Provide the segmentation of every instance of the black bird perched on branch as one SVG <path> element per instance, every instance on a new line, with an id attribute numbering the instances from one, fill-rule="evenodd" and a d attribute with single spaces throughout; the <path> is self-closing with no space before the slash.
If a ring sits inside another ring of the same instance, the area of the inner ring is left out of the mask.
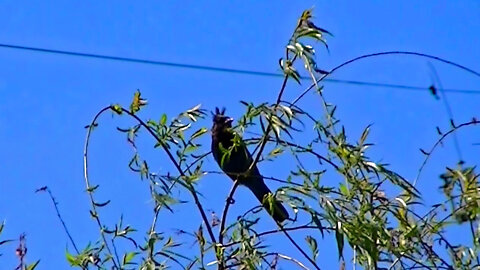
<path id="1" fill-rule="evenodd" d="M 250 189 L 261 203 L 274 220 L 280 223 L 289 217 L 288 213 L 281 203 L 275 200 L 271 203 L 268 200 L 264 199 L 266 195 L 272 195 L 271 191 L 266 185 L 256 165 L 252 167 L 250 171 L 248 171 L 253 161 L 252 157 L 242 139 L 234 144 L 235 133 L 232 129 L 232 123 L 233 119 L 224 115 L 225 107 L 220 111 L 217 107 L 213 118 L 212 137 L 212 144 L 211 146 L 213 155 L 222 170 L 233 180 L 238 180 L 238 183 L 243 185 Z"/>

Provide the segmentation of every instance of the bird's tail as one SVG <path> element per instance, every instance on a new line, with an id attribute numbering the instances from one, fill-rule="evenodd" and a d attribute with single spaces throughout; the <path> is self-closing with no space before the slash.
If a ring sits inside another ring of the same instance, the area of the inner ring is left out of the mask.
<path id="1" fill-rule="evenodd" d="M 273 203 L 266 199 L 266 195 L 273 195 L 269 188 L 266 185 L 262 179 L 256 179 L 251 181 L 247 181 L 248 184 L 246 186 L 253 192 L 257 199 L 261 202 L 263 206 L 272 217 L 276 221 L 280 223 L 287 219 L 289 216 L 288 212 L 280 202 L 274 199 Z"/>

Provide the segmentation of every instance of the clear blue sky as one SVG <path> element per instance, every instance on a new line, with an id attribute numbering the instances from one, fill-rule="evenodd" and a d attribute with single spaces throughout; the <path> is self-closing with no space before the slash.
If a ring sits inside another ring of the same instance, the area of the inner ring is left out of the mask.
<path id="1" fill-rule="evenodd" d="M 336 35 L 328 40 L 330 55 L 319 46 L 317 62 L 321 68 L 327 70 L 351 58 L 368 53 L 393 50 L 415 51 L 439 56 L 480 71 L 480 3 L 476 1 L 282 1 L 275 2 L 219 1 L 144 1 L 140 2 L 118 1 L 59 1 L 51 6 L 42 1 L 3 1 L 0 11 L 0 43 L 193 64 L 272 72 L 278 72 L 278 60 L 301 12 L 315 5 L 315 23 Z M 65 220 L 79 246 L 84 247 L 89 241 L 98 239 L 98 231 L 88 212 L 89 204 L 82 176 L 82 152 L 86 126 L 100 107 L 119 102 L 127 106 L 137 88 L 150 102 L 142 117 L 158 119 L 163 112 L 171 116 L 200 103 L 208 110 L 225 105 L 232 116 L 240 116 L 243 108 L 239 100 L 258 102 L 273 101 L 281 83 L 279 78 L 251 76 L 57 55 L 0 48 L 0 139 L 2 143 L 0 193 L 0 220 L 6 220 L 6 228 L 0 239 L 15 238 L 24 231 L 27 235 L 28 261 L 41 260 L 40 269 L 65 269 L 68 265 L 64 257 L 66 247 L 72 250 L 46 194 L 34 194 L 35 189 L 47 185 L 54 193 Z M 366 125 L 373 123 L 370 140 L 377 144 L 370 154 L 374 160 L 386 162 L 408 179 L 414 179 L 423 157 L 418 148 L 429 148 L 437 138 L 435 126 L 448 129 L 448 117 L 442 102 L 436 100 L 427 92 L 332 83 L 325 83 L 325 93 L 330 102 L 338 105 L 338 116 L 346 126 L 352 140 L 356 139 Z M 147 184 L 129 171 L 126 165 L 132 153 L 123 135 L 114 130 L 116 126 L 126 127 L 133 122 L 108 116 L 102 118 L 93 138 L 91 153 L 91 179 L 102 186 L 99 198 L 114 199 L 105 218 L 112 224 L 123 214 L 126 222 L 144 231 L 150 219 L 151 209 Z M 432 82 L 427 60 L 408 56 L 389 56 L 358 62 L 338 71 L 330 78 L 413 85 L 428 87 Z M 436 198 L 440 196 L 438 176 L 445 166 L 454 166 L 457 158 L 451 138 L 442 149 L 435 153 L 419 184 L 420 190 Z M 206 208 L 220 212 L 231 183 L 225 176 L 206 176 L 199 185 Z M 473 89 L 480 91 L 480 79 L 444 64 L 433 62 L 444 88 Z M 479 117 L 480 94 L 464 94 L 446 93 L 457 123 Z M 179 208 L 175 215 L 162 214 L 159 226 L 169 232 L 184 225 L 197 229 L 199 222 L 192 204 Z M 478 126 L 459 132 L 464 160 L 469 164 L 477 164 L 480 151 Z M 143 132 L 142 156 L 149 159 L 153 170 L 160 171 L 170 168 L 163 152 L 151 149 L 153 142 Z M 0 248 L 2 269 L 13 269 L 17 263 L 14 253 L 16 242 Z M 331 240 L 320 241 L 320 257 L 336 258 L 336 246 Z M 251 195 L 242 189 L 237 195 L 242 198 L 234 206 L 241 209 L 251 208 Z M 290 83 L 285 97 L 294 97 L 306 87 Z M 312 97 L 302 104 L 312 110 L 320 107 Z M 337 268 L 336 260 L 330 259 L 323 269 Z M 264 174 L 275 175 L 275 168 L 265 166 Z M 290 246 L 285 243 L 284 252 L 295 254 Z M 217 169 L 209 157 L 206 168 Z M 210 127 L 210 118 L 201 124 Z M 140 233 L 135 236 L 141 240 L 144 236 Z"/>

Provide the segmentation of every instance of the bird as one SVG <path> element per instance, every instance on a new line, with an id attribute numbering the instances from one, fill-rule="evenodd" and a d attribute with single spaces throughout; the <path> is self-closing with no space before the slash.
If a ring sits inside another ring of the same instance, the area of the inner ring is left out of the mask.
<path id="1" fill-rule="evenodd" d="M 240 137 L 240 142 L 236 141 L 234 144 L 235 137 L 238 136 L 232 128 L 233 118 L 229 117 L 225 115 L 225 107 L 221 110 L 217 107 L 213 116 L 212 137 L 212 141 L 211 148 L 213 156 L 223 172 L 233 180 L 246 187 L 251 191 L 276 222 L 281 223 L 289 218 L 289 214 L 282 204 L 274 198 L 272 203 L 266 200 L 264 196 L 272 196 L 272 193 L 265 183 L 263 178 L 255 164 L 249 171 L 249 169 L 253 161 L 252 157 L 244 141 Z"/>

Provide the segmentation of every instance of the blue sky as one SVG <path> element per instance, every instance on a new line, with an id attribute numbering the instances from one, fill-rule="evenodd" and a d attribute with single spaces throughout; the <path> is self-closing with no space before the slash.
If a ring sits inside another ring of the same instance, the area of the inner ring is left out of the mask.
<path id="1" fill-rule="evenodd" d="M 480 71 L 480 3 L 476 1 L 313 1 L 268 2 L 220 1 L 199 2 L 195 1 L 144 1 L 140 4 L 126 1 L 83 2 L 61 1 L 49 6 L 41 1 L 3 1 L 0 11 L 0 43 L 192 64 L 271 72 L 278 72 L 278 59 L 284 55 L 284 48 L 301 12 L 314 6 L 315 23 L 335 34 L 328 41 L 331 53 L 317 47 L 317 62 L 320 68 L 327 70 L 347 60 L 363 54 L 394 50 L 414 51 L 435 55 Z M 172 116 L 199 103 L 207 110 L 223 105 L 234 118 L 241 115 L 243 107 L 238 101 L 273 102 L 282 81 L 278 78 L 214 72 L 57 55 L 0 48 L 0 140 L 2 144 L 0 194 L 0 220 L 6 220 L 6 228 L 0 239 L 15 238 L 24 231 L 27 235 L 28 261 L 42 260 L 39 269 L 65 269 L 68 265 L 64 257 L 66 247 L 72 248 L 63 232 L 48 197 L 34 192 L 39 186 L 49 186 L 56 198 L 65 220 L 79 246 L 98 239 L 98 231 L 88 212 L 89 206 L 82 175 L 82 153 L 86 126 L 99 109 L 113 103 L 128 105 L 136 88 L 149 100 L 148 108 L 139 115 L 145 118 L 159 119 L 162 113 Z M 337 115 L 347 127 L 349 138 L 356 140 L 365 126 L 373 124 L 370 140 L 376 144 L 371 153 L 373 160 L 386 162 L 408 179 L 414 179 L 423 157 L 418 148 L 429 148 L 437 140 L 436 125 L 447 131 L 449 121 L 442 101 L 435 100 L 428 92 L 334 83 L 325 83 L 325 94 L 328 100 L 338 106 Z M 113 199 L 105 218 L 112 224 L 123 213 L 125 222 L 143 229 L 152 214 L 147 185 L 127 169 L 131 151 L 124 138 L 114 127 L 127 126 L 133 122 L 108 115 L 102 118 L 93 138 L 91 152 L 91 179 L 101 185 L 100 198 Z M 428 87 L 433 82 L 427 59 L 396 55 L 359 61 L 336 72 L 331 78 Z M 433 157 L 419 183 L 419 188 L 434 200 L 440 196 L 438 176 L 446 166 L 454 166 L 458 159 L 451 138 Z M 201 180 L 199 188 L 204 194 L 203 201 L 208 208 L 219 212 L 231 184 L 225 176 L 208 176 Z M 480 90 L 480 79 L 453 67 L 433 61 L 444 88 Z M 480 117 L 478 109 L 480 94 L 446 93 L 457 123 Z M 458 132 L 463 156 L 467 164 L 477 164 L 480 152 L 478 128 L 473 127 Z M 191 206 L 179 208 L 175 215 L 162 216 L 161 227 L 170 230 L 184 225 L 195 229 L 199 225 Z M 143 133 L 140 149 L 143 157 L 149 159 L 153 170 L 166 171 L 169 167 L 163 152 L 151 149 L 154 143 Z M 13 254 L 16 242 L 2 248 L 1 264 L 13 269 L 17 262 Z M 334 241 L 320 243 L 320 257 L 336 253 Z M 252 200 L 247 192 L 240 190 L 237 197 L 243 198 L 234 206 L 250 208 Z M 286 98 L 293 98 L 306 87 L 288 83 Z M 311 110 L 321 109 L 311 94 L 302 105 Z M 273 175 L 276 168 L 265 166 L 263 173 Z M 336 260 L 328 260 L 326 269 L 335 266 Z M 217 169 L 211 157 L 206 167 Z M 200 125 L 211 126 L 210 118 Z M 293 252 L 291 247 L 285 247 L 285 252 Z"/>

